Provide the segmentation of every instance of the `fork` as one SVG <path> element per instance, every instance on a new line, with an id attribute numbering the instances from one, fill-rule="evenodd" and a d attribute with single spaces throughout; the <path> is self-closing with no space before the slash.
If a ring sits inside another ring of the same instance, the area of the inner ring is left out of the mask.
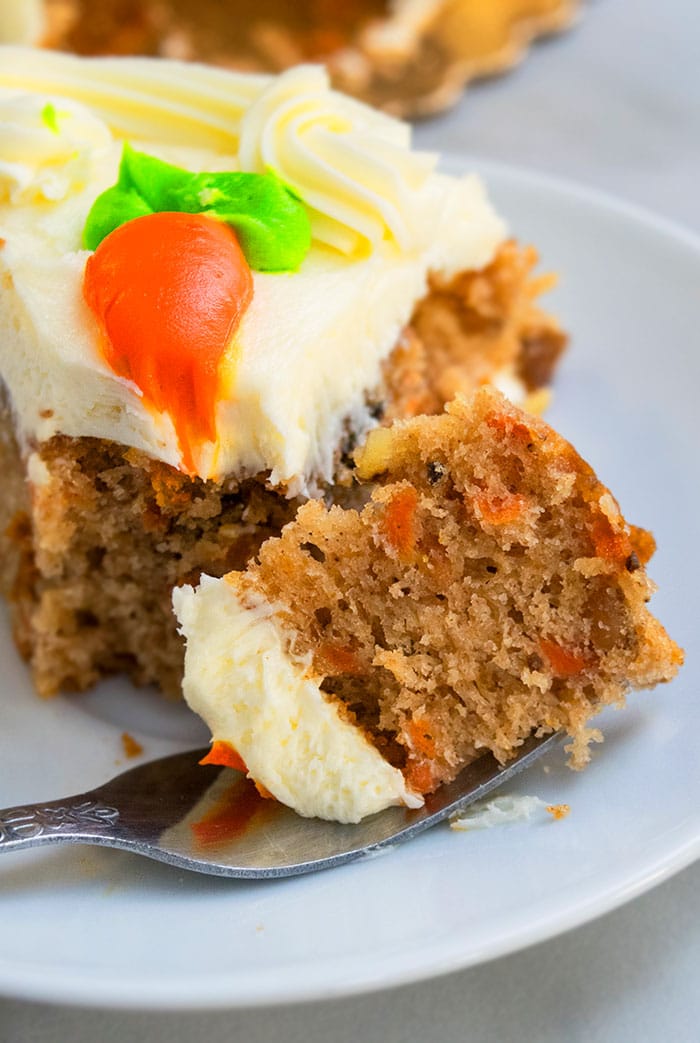
<path id="1" fill-rule="evenodd" d="M 393 806 L 354 825 L 301 817 L 277 801 L 261 798 L 252 782 L 234 769 L 198 764 L 206 749 L 190 750 L 137 766 L 93 790 L 67 798 L 0 810 L 0 854 L 46 844 L 81 843 L 122 849 L 188 870 L 233 878 L 280 878 L 336 867 L 408 840 L 506 783 L 561 741 L 561 734 L 529 739 L 520 747 L 518 755 L 503 768 L 490 754 L 481 756 L 452 781 L 426 797 L 424 807 L 413 810 Z"/>

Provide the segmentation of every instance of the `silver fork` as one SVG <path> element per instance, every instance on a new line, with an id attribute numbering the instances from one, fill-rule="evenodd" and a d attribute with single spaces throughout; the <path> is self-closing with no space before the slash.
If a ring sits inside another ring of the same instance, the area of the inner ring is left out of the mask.
<path id="1" fill-rule="evenodd" d="M 197 764 L 207 750 L 193 750 L 139 765 L 95 789 L 72 797 L 0 810 L 0 854 L 46 844 L 81 843 L 119 848 L 192 871 L 236 878 L 279 878 L 335 867 L 410 839 L 504 784 L 560 741 L 560 733 L 541 739 L 529 738 L 509 765 L 501 768 L 491 755 L 484 755 L 468 767 L 453 781 L 427 797 L 422 809 L 389 808 L 352 826 L 302 817 L 275 801 L 262 799 L 249 779 L 232 769 Z"/>

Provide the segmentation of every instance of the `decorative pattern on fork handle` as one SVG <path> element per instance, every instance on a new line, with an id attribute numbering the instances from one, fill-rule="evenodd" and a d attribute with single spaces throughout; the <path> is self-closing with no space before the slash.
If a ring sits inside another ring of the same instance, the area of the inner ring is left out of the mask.
<path id="1" fill-rule="evenodd" d="M 17 807 L 9 810 L 0 820 L 0 844 L 14 840 L 27 840 L 49 835 L 55 835 L 65 831 L 73 832 L 83 828 L 88 829 L 96 827 L 107 828 L 114 827 L 119 819 L 119 810 L 89 799 L 75 804 L 49 804 L 31 807 Z"/>

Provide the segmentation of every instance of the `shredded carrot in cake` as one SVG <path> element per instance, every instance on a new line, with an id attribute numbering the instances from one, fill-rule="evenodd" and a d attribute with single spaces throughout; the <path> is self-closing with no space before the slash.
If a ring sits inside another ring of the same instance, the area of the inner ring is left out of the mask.
<path id="1" fill-rule="evenodd" d="M 533 432 L 529 425 L 511 416 L 499 413 L 495 413 L 490 415 L 486 418 L 486 422 L 490 428 L 519 443 L 527 445 L 533 440 Z"/>
<path id="2" fill-rule="evenodd" d="M 583 672 L 587 664 L 587 659 L 582 655 L 564 647 L 553 640 L 541 639 L 539 643 L 540 648 L 555 675 L 562 678 L 574 677 Z"/>
<path id="3" fill-rule="evenodd" d="M 435 787 L 436 781 L 434 773 L 431 765 L 425 762 L 418 762 L 409 760 L 407 767 L 404 771 L 404 775 L 407 784 L 410 789 L 417 793 L 424 794 L 431 792 Z"/>
<path id="4" fill-rule="evenodd" d="M 245 763 L 238 753 L 230 743 L 216 739 L 212 744 L 211 748 L 205 757 L 201 759 L 199 763 L 203 765 L 207 764 L 228 767 L 247 774 L 247 767 Z"/>
<path id="5" fill-rule="evenodd" d="M 482 520 L 488 524 L 497 525 L 505 525 L 515 522 L 522 516 L 528 505 L 528 500 L 524 495 L 508 493 L 493 495 L 485 491 L 476 495 L 473 502 Z"/>
<path id="6" fill-rule="evenodd" d="M 355 651 L 351 648 L 334 645 L 329 642 L 322 642 L 317 649 L 314 659 L 316 667 L 322 671 L 335 675 L 344 674 L 359 676 L 366 672 L 365 667 Z"/>
<path id="7" fill-rule="evenodd" d="M 616 530 L 606 515 L 601 513 L 595 516 L 590 527 L 590 534 L 593 541 L 596 556 L 600 557 L 622 567 L 629 558 L 634 549 L 629 534 L 625 531 Z"/>
<path id="8" fill-rule="evenodd" d="M 435 757 L 436 753 L 436 744 L 434 739 L 430 732 L 430 725 L 426 718 L 415 718 L 408 723 L 406 729 L 412 749 L 427 758 L 431 759 Z"/>
<path id="9" fill-rule="evenodd" d="M 412 555 L 416 544 L 416 526 L 415 519 L 418 497 L 416 489 L 411 486 L 406 486 L 397 490 L 386 505 L 383 521 L 383 527 L 388 543 L 398 554 L 400 558 L 407 559 Z"/>

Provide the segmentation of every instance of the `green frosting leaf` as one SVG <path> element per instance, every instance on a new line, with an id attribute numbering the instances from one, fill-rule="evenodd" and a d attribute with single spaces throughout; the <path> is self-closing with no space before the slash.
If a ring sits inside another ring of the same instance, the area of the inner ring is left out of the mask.
<path id="1" fill-rule="evenodd" d="M 141 195 L 155 213 L 175 208 L 171 205 L 171 194 L 184 186 L 196 175 L 147 154 L 137 152 L 127 142 L 124 146 L 119 170 L 118 187 L 132 190 Z"/>
<path id="2" fill-rule="evenodd" d="M 53 104 L 49 102 L 44 105 L 41 111 L 40 116 L 42 123 L 53 133 L 57 135 L 59 131 L 58 122 L 58 114 Z"/>
<path id="3" fill-rule="evenodd" d="M 100 195 L 96 200 L 88 216 L 83 235 L 84 247 L 94 250 L 109 233 L 129 220 L 152 212 L 175 211 L 189 213 L 201 213 L 229 224 L 235 231 L 250 268 L 261 271 L 288 271 L 297 269 L 311 246 L 311 226 L 306 208 L 294 191 L 272 172 L 264 175 L 235 172 L 194 174 L 146 154 L 137 152 L 126 143 L 123 152 L 117 184 Z"/>
<path id="4" fill-rule="evenodd" d="M 257 270 L 292 270 L 297 268 L 310 247 L 311 240 L 310 223 L 305 207 L 291 190 L 274 174 L 260 175 L 244 173 L 205 173 L 194 176 L 187 186 L 172 191 L 169 195 L 170 201 L 186 212 L 201 212 L 226 222 L 236 231 L 241 247 L 251 267 Z"/>
<path id="5" fill-rule="evenodd" d="M 89 213 L 83 233 L 83 244 L 87 249 L 95 250 L 102 240 L 122 224 L 135 218 L 155 212 L 135 190 L 123 189 L 117 185 L 109 189 L 97 197 Z"/>

